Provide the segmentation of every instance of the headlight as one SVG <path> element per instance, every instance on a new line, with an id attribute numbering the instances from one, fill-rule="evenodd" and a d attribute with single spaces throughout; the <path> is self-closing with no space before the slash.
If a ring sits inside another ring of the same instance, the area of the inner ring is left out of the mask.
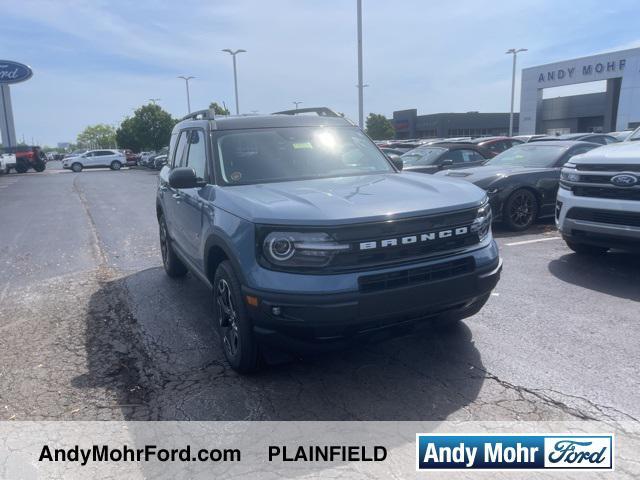
<path id="1" fill-rule="evenodd" d="M 570 171 L 563 170 L 561 173 L 561 180 L 563 180 L 573 182 L 579 182 L 580 180 L 580 175 L 577 173 Z"/>
<path id="2" fill-rule="evenodd" d="M 499 191 L 499 189 L 495 187 L 485 190 L 488 195 L 494 195 L 498 193 Z"/>
<path id="3" fill-rule="evenodd" d="M 479 207 L 476 218 L 471 226 L 471 231 L 477 233 L 480 241 L 483 241 L 491 233 L 492 215 L 490 206 L 487 200 L 484 204 Z"/>
<path id="4" fill-rule="evenodd" d="M 279 232 L 275 231 L 268 234 L 262 242 L 262 252 L 265 259 L 272 265 L 286 267 L 321 267 L 327 265 L 336 254 L 349 250 L 351 245 L 337 243 L 328 233 L 318 232 Z"/>

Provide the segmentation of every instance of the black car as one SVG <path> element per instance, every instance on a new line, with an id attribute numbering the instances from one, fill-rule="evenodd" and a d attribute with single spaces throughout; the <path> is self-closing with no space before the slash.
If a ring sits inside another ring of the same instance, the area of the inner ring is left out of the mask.
<path id="1" fill-rule="evenodd" d="M 510 230 L 521 231 L 526 229 L 538 218 L 554 216 L 556 196 L 558 188 L 561 168 L 572 156 L 584 153 L 601 145 L 577 141 L 552 141 L 550 142 L 533 142 L 515 146 L 486 162 L 484 166 L 441 173 L 451 178 L 457 178 L 467 180 L 484 189 L 488 194 L 493 214 L 493 220 L 503 222 Z"/>
<path id="2" fill-rule="evenodd" d="M 532 138 L 529 142 L 550 141 L 581 141 L 599 144 L 600 145 L 605 145 L 620 142 L 617 138 L 611 135 L 596 133 L 574 133 L 555 136 L 544 136 L 536 138 Z"/>
<path id="3" fill-rule="evenodd" d="M 407 152 L 409 150 L 404 149 L 400 149 L 388 148 L 383 146 L 379 146 L 380 150 L 387 155 L 393 155 L 400 156 Z"/>
<path id="4" fill-rule="evenodd" d="M 459 143 L 440 143 L 436 145 L 426 145 L 415 148 L 406 153 L 400 157 L 403 162 L 403 169 L 414 172 L 427 173 L 435 173 L 441 170 L 472 167 L 482 165 L 486 162 L 488 157 L 481 147 L 473 144 Z"/>
<path id="5" fill-rule="evenodd" d="M 166 163 L 168 152 L 168 147 L 164 147 L 159 150 L 156 154 L 149 157 L 146 162 L 146 167 L 153 169 L 160 170 Z"/>

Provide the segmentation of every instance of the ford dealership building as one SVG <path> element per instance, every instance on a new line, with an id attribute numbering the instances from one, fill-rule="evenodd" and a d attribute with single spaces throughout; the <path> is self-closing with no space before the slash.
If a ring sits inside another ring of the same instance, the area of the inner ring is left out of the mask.
<path id="1" fill-rule="evenodd" d="M 640 47 L 522 69 L 522 76 L 519 127 L 519 134 L 543 134 L 583 132 L 607 132 L 632 128 L 640 125 Z M 598 81 L 606 83 L 605 91 L 552 98 L 544 98 L 543 91 L 549 88 Z"/>

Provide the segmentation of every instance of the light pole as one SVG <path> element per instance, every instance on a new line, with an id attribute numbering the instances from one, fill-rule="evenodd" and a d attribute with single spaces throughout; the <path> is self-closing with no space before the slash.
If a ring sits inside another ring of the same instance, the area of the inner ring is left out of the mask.
<path id="1" fill-rule="evenodd" d="M 291 103 L 295 104 L 295 110 L 298 110 L 298 105 L 304 102 L 300 101 L 294 101 Z"/>
<path id="2" fill-rule="evenodd" d="M 197 77 L 191 76 L 179 76 L 176 78 L 180 78 L 184 80 L 185 80 L 186 90 L 187 101 L 188 111 L 189 115 L 191 113 L 190 102 L 189 81 L 190 80 L 195 78 Z"/>
<path id="3" fill-rule="evenodd" d="M 509 124 L 509 136 L 513 136 L 513 126 L 514 104 L 515 88 L 516 66 L 516 58 L 518 53 L 527 51 L 529 49 L 523 48 L 515 49 L 513 48 L 508 50 L 505 54 L 512 54 L 513 56 L 512 78 L 511 97 L 510 113 Z"/>
<path id="4" fill-rule="evenodd" d="M 247 52 L 243 49 L 239 49 L 234 51 L 230 49 L 224 49 L 221 51 L 229 53 L 233 59 L 234 81 L 235 98 L 236 108 L 236 115 L 239 115 L 238 86 L 237 79 L 236 54 Z"/>
<path id="5" fill-rule="evenodd" d="M 363 111 L 363 89 L 365 86 L 363 83 L 363 69 L 362 46 L 362 0 L 357 0 L 357 45 L 358 67 L 358 102 L 359 126 L 362 130 L 364 124 Z"/>

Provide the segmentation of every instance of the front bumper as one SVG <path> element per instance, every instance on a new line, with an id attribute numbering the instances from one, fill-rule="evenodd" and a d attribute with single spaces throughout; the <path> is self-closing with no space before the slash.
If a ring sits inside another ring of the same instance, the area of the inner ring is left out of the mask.
<path id="1" fill-rule="evenodd" d="M 258 298 L 258 307 L 246 306 L 259 340 L 271 346 L 297 351 L 312 351 L 343 346 L 358 338 L 379 332 L 391 333 L 405 326 L 412 326 L 419 322 L 443 315 L 452 315 L 463 318 L 476 312 L 475 306 L 482 305 L 499 280 L 503 262 L 498 256 L 491 264 L 442 279 L 437 279 L 369 292 L 363 291 L 327 294 L 301 294 L 273 293 L 243 287 L 243 293 Z"/>
<path id="2" fill-rule="evenodd" d="M 558 191 L 556 217 L 556 224 L 560 233 L 566 241 L 619 249 L 636 251 L 640 250 L 640 227 L 636 226 L 617 223 L 609 223 L 572 218 L 569 213 L 571 209 L 591 210 L 597 212 L 609 212 L 625 214 L 640 214 L 640 202 L 628 200 L 623 200 L 577 196 L 570 191 L 562 188 Z"/>

